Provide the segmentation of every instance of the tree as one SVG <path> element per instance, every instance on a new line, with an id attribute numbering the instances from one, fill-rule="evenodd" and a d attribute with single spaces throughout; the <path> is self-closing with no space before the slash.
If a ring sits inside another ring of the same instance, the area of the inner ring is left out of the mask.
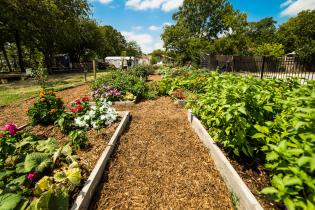
<path id="1" fill-rule="evenodd" d="M 136 43 L 138 42 L 132 41 L 128 41 L 130 42 L 127 42 L 125 50 L 126 50 L 127 54 L 127 56 L 129 56 L 140 57 L 142 54 L 140 46 Z"/>
<path id="2" fill-rule="evenodd" d="M 276 33 L 277 29 L 275 23 L 276 25 L 276 21 L 271 17 L 266 17 L 268 18 L 264 18 L 257 22 L 251 22 L 248 27 L 249 29 L 247 33 L 246 34 L 251 40 L 251 41 L 255 46 L 260 45 L 264 43 L 270 43 L 277 42 Z"/>
<path id="3" fill-rule="evenodd" d="M 17 47 L 21 71 L 25 71 L 23 56 L 23 46 L 32 49 L 37 49 L 44 54 L 46 66 L 50 66 L 54 56 L 59 51 L 59 47 L 70 37 L 76 37 L 80 34 L 75 33 L 79 24 L 79 20 L 88 16 L 89 6 L 86 0 L 43 0 L 39 1 L 35 0 L 2 0 L 0 6 L 0 22 L 1 28 L 5 27 L 10 35 L 10 37 L 13 37 Z M 71 31 L 72 28 L 74 32 Z"/>
<path id="4" fill-rule="evenodd" d="M 238 16 L 244 16 L 244 15 L 233 9 L 232 5 L 228 1 L 224 0 L 206 0 L 208 1 L 200 0 L 184 0 L 183 6 L 179 8 L 179 11 L 173 15 L 174 20 L 182 24 L 184 28 L 187 28 L 189 32 L 192 36 L 207 40 L 209 41 L 217 38 L 218 34 L 230 29 L 232 21 L 230 19 L 231 17 L 236 20 L 235 17 Z"/>
<path id="5" fill-rule="evenodd" d="M 98 53 L 100 57 L 104 58 L 108 56 L 114 56 L 121 55 L 121 53 L 124 49 L 125 50 L 127 43 L 125 37 L 118 31 L 111 26 L 100 26 L 100 30 L 102 34 L 102 37 L 103 41 L 99 44 L 103 47 L 100 49 L 99 49 Z"/>
<path id="6" fill-rule="evenodd" d="M 261 45 L 260 45 L 254 49 L 254 54 L 260 56 L 264 56 L 279 57 L 283 56 L 285 53 L 284 48 L 282 44 L 272 43 L 265 43 Z"/>
<path id="7" fill-rule="evenodd" d="M 175 25 L 168 26 L 164 28 L 164 32 L 161 36 L 164 42 L 164 46 L 166 50 L 176 52 L 176 59 L 177 63 L 184 64 L 187 62 L 191 62 L 196 65 L 199 65 L 200 58 L 203 54 L 211 52 L 216 53 L 223 52 L 227 52 L 232 46 L 223 51 L 219 44 L 224 42 L 217 42 L 218 36 L 223 36 L 224 40 L 229 39 L 235 43 L 242 49 L 233 51 L 243 51 L 244 43 L 248 43 L 243 37 L 246 30 L 247 23 L 245 14 L 233 9 L 232 5 L 225 0 L 211 0 L 207 1 L 199 0 L 185 0 L 182 7 L 180 7 L 178 12 L 173 15 L 173 19 L 177 22 Z"/>
<path id="8" fill-rule="evenodd" d="M 285 49 L 285 52 L 288 53 L 295 51 L 301 59 L 305 59 L 310 62 L 315 62 L 315 10 L 307 10 L 301 12 L 295 17 L 291 18 L 280 26 L 278 34 L 279 38 L 279 42 L 283 44 Z"/>

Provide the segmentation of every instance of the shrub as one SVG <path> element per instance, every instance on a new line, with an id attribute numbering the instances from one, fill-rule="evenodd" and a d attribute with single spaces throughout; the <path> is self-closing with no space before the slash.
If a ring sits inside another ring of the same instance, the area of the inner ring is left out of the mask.
<path id="1" fill-rule="evenodd" d="M 153 69 L 148 65 L 136 65 L 132 67 L 128 72 L 129 74 L 145 79 L 153 72 Z"/>
<path id="2" fill-rule="evenodd" d="M 65 108 L 62 100 L 56 96 L 54 92 L 51 90 L 42 90 L 39 95 L 40 96 L 38 100 L 34 103 L 32 107 L 30 107 L 28 111 L 28 115 L 33 125 L 41 124 L 45 125 L 49 125 L 54 123 L 64 111 Z"/>
<path id="3" fill-rule="evenodd" d="M 105 98 L 107 97 L 103 95 L 107 89 L 104 88 L 104 86 L 109 86 L 113 90 L 117 89 L 116 90 L 120 92 L 122 97 L 119 97 L 119 100 L 124 99 L 125 96 L 128 95 L 133 94 L 134 98 L 137 97 L 142 98 L 145 90 L 145 81 L 142 79 L 138 77 L 128 73 L 124 71 L 119 70 L 98 79 L 93 83 L 92 82 L 91 88 L 94 94 L 94 98 L 96 99 L 101 98 Z M 95 93 L 99 88 L 102 93 L 103 94 L 98 94 L 96 95 Z"/>

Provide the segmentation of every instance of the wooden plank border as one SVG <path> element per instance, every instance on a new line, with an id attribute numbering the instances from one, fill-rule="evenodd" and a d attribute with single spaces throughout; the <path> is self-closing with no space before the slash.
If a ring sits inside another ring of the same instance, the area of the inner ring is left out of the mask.
<path id="1" fill-rule="evenodd" d="M 238 201 L 236 204 L 236 208 L 244 210 L 263 210 L 262 206 L 259 203 L 255 197 L 251 192 L 244 182 L 217 145 L 204 127 L 197 117 L 193 115 L 191 109 L 188 112 L 188 119 L 192 127 L 199 137 L 205 146 L 208 148 L 217 168 L 224 180 L 232 195 L 236 196 Z"/>
<path id="2" fill-rule="evenodd" d="M 127 125 L 130 120 L 130 112 L 119 112 L 122 117 L 122 119 L 119 125 L 108 144 L 108 145 L 103 152 L 96 164 L 88 179 L 85 183 L 84 186 L 77 197 L 75 202 L 72 207 L 71 210 L 84 210 L 88 209 L 90 202 L 93 197 L 94 194 L 103 175 L 107 162 L 108 162 L 111 155 L 117 142 L 117 141 L 125 129 Z"/>

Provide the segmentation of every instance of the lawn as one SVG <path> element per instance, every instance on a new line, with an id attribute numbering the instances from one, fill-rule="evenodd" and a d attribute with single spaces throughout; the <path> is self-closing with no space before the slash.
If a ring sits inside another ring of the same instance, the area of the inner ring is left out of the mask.
<path id="1" fill-rule="evenodd" d="M 34 79 L 23 80 L 19 81 L 11 82 L 7 84 L 0 84 L 0 106 L 5 105 L 19 101 L 33 96 L 37 94 L 41 88 Z M 56 90 L 61 90 L 70 87 L 85 83 L 83 73 L 74 73 L 72 74 L 66 74 L 50 75 L 48 79 L 49 87 L 53 88 Z M 94 76 L 92 72 L 87 75 L 87 82 L 94 80 Z M 103 75 L 108 73 L 106 72 L 101 72 L 96 75 L 99 76 Z"/>

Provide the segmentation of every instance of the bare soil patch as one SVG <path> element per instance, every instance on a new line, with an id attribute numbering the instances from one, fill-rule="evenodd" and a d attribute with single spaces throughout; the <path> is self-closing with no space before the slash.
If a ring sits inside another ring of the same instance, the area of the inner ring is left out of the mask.
<path id="1" fill-rule="evenodd" d="M 112 160 L 109 164 L 108 169 L 103 178 L 103 183 L 99 189 L 98 196 L 91 205 L 90 209 L 232 209 L 232 205 L 229 193 L 207 150 L 202 144 L 198 137 L 191 128 L 186 118 L 186 111 L 177 107 L 170 98 L 163 97 L 153 101 L 146 101 L 131 107 L 120 107 L 119 109 L 127 109 L 131 111 L 132 119 L 129 129 L 121 138 L 120 143 Z"/>

